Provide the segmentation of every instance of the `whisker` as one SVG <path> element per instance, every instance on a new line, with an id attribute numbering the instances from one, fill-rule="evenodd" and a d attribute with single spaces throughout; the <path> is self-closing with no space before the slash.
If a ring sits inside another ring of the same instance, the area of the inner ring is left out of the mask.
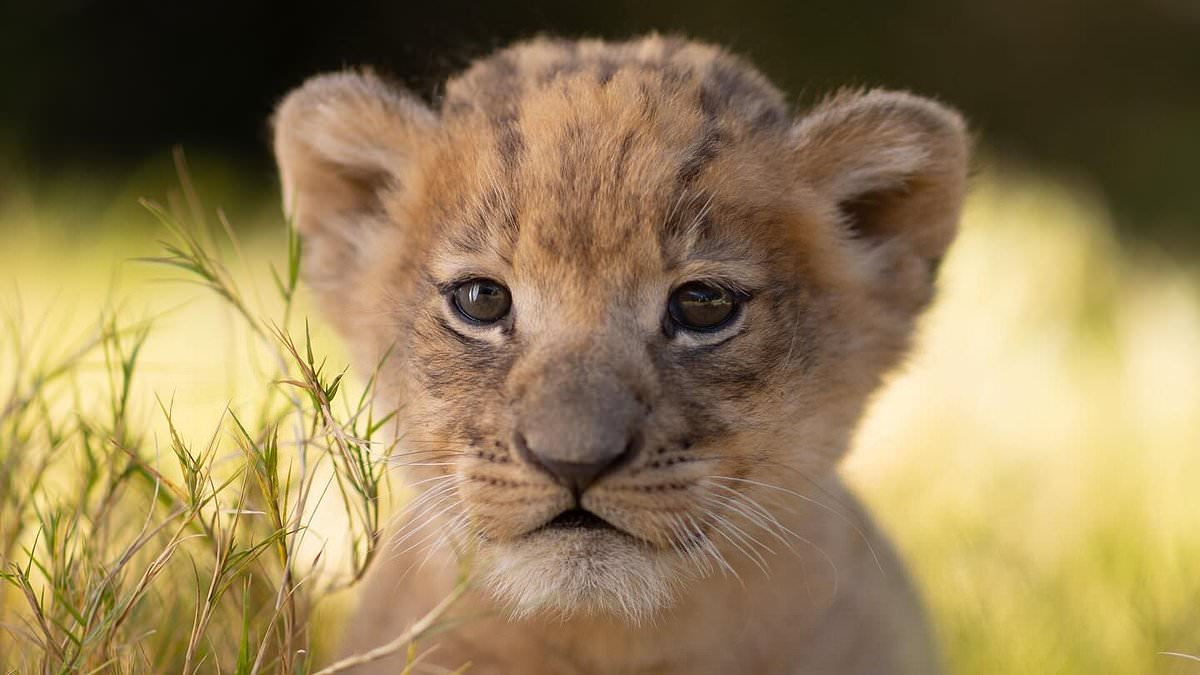
<path id="1" fill-rule="evenodd" d="M 748 516 L 743 506 L 720 495 L 707 495 L 704 499 L 706 506 L 724 506 L 735 514 L 740 515 L 745 518 L 753 524 L 758 524 Z M 750 535 L 732 521 L 727 519 L 731 527 L 743 537 L 774 556 L 776 553 L 772 548 Z M 723 499 L 725 504 L 708 501 L 714 498 Z M 759 528 L 766 529 L 762 527 L 760 524 Z"/>
<path id="2" fill-rule="evenodd" d="M 866 546 L 880 572 L 885 572 L 877 552 L 863 528 L 848 516 L 816 499 L 790 489 L 751 479 L 722 476 L 710 476 L 710 478 L 735 481 L 759 486 L 793 496 L 812 504 L 836 516 L 843 522 L 852 528 Z"/>
<path id="3" fill-rule="evenodd" d="M 668 514 L 668 523 L 674 537 L 672 544 L 673 549 L 688 558 L 691 563 L 697 570 L 701 576 L 708 576 L 712 571 L 712 563 L 690 544 L 695 541 L 706 536 L 700 531 L 690 536 L 681 518 L 676 514 Z"/>
<path id="4" fill-rule="evenodd" d="M 800 536 L 785 526 L 772 514 L 751 497 L 726 486 L 718 484 L 712 486 L 729 492 L 732 496 L 713 494 L 708 496 L 725 501 L 731 508 L 767 532 L 794 552 L 791 542 L 781 533 L 785 533 L 795 537 Z"/>
<path id="5" fill-rule="evenodd" d="M 824 487 L 819 480 L 815 479 L 807 473 L 796 467 L 782 462 L 760 459 L 756 459 L 757 463 L 793 473 L 822 495 L 828 498 L 833 504 L 826 504 L 809 495 L 799 495 L 802 499 L 809 500 L 816 505 L 825 509 L 832 509 L 841 518 L 850 518 L 864 528 L 869 526 L 867 521 L 856 513 L 856 507 L 843 501 Z M 839 513 L 834 507 L 840 507 L 843 511 Z"/>
<path id="6" fill-rule="evenodd" d="M 393 462 L 410 458 L 415 459 L 425 458 L 438 459 L 443 457 L 450 458 L 453 456 L 463 456 L 467 454 L 457 450 L 429 449 L 425 450 L 409 450 L 409 452 L 399 453 L 393 453 L 387 457 Z"/>
<path id="7" fill-rule="evenodd" d="M 767 562 L 747 539 L 739 528 L 725 517 L 715 512 L 708 512 L 709 517 L 719 525 L 713 529 L 731 544 L 748 559 L 752 561 L 764 574 L 768 574 Z"/>
<path id="8" fill-rule="evenodd" d="M 411 467 L 430 467 L 453 466 L 457 466 L 457 462 L 406 462 L 404 463 L 399 463 L 392 465 L 396 468 Z"/>
<path id="9" fill-rule="evenodd" d="M 765 532 L 794 552 L 790 542 L 769 520 L 756 513 L 751 505 L 724 495 L 716 494 L 706 495 L 706 500 L 719 500 L 716 505 L 721 506 L 738 515 Z M 773 554 L 776 552 L 763 544 L 763 547 Z"/>
<path id="10" fill-rule="evenodd" d="M 450 536 L 456 532 L 460 526 L 468 520 L 466 514 L 460 513 L 446 523 L 445 528 L 439 538 L 433 542 L 419 564 L 416 571 L 419 573 L 437 550 L 443 547 L 449 540 Z"/>
<path id="11" fill-rule="evenodd" d="M 391 548 L 391 553 L 394 558 L 401 557 L 409 551 L 426 542 L 432 537 L 437 537 L 440 532 L 437 527 L 432 530 L 425 531 L 426 525 L 431 524 L 432 518 L 424 521 L 420 527 L 417 527 L 392 543 Z M 438 502 L 436 508 L 439 515 L 447 512 L 454 504 L 443 502 Z M 426 532 L 401 549 L 401 544 L 414 537 L 422 530 Z"/>
<path id="12" fill-rule="evenodd" d="M 427 491 L 416 499 L 398 516 L 408 518 L 397 534 L 405 533 L 392 540 L 391 545 L 396 546 L 427 525 L 430 521 L 425 515 L 440 506 L 444 501 L 452 498 L 452 493 L 458 486 L 458 481 L 451 481 Z M 407 533 L 403 532 L 408 529 Z"/>
<path id="13" fill-rule="evenodd" d="M 723 572 L 731 575 L 744 587 L 745 585 L 737 571 L 731 566 L 724 556 L 715 545 L 711 537 L 705 536 L 702 540 L 705 549 L 713 560 L 722 568 Z M 686 518 L 696 531 L 704 531 L 689 513 Z"/>
<path id="14" fill-rule="evenodd" d="M 820 546 L 810 539 L 803 536 L 790 529 L 785 527 L 780 523 L 779 525 L 784 532 L 798 541 L 812 548 L 823 558 L 830 568 L 833 573 L 833 593 L 836 595 L 840 586 L 840 572 L 835 562 L 829 554 Z M 798 551 L 789 546 L 789 548 L 799 556 L 803 558 Z M 866 541 L 868 548 L 874 554 L 869 541 Z M 748 496 L 737 493 L 747 500 Z M 878 557 L 875 564 L 879 565 Z M 757 483 L 757 481 L 746 481 L 748 482 Z M 865 534 L 860 533 L 860 536 L 865 536 Z"/>
<path id="15" fill-rule="evenodd" d="M 392 453 L 387 457 L 387 461 L 394 466 L 402 466 L 409 461 L 433 461 L 465 456 L 467 454 L 460 451 L 444 450 L 421 450 L 398 453 Z"/>
<path id="16" fill-rule="evenodd" d="M 430 540 L 442 535 L 444 531 L 437 529 L 433 530 L 403 549 L 393 555 L 398 558 L 428 542 Z M 447 504 L 433 515 L 426 519 L 426 524 L 435 522 L 444 515 L 448 513 L 456 507 L 456 503 L 451 502 Z M 415 534 L 422 527 L 409 534 Z"/>
<path id="17" fill-rule="evenodd" d="M 460 478 L 458 474 L 450 473 L 448 474 L 442 474 L 420 480 L 410 484 L 410 487 L 415 487 L 430 482 L 450 480 L 455 480 Z"/>

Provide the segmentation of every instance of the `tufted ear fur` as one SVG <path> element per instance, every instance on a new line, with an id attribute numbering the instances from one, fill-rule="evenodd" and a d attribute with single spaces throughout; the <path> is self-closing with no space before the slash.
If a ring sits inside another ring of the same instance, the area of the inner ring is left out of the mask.
<path id="1" fill-rule="evenodd" d="M 823 102 L 796 123 L 792 131 L 801 180 L 836 209 L 844 233 L 872 281 L 874 291 L 890 304 L 912 310 L 924 305 L 929 299 L 938 263 L 955 236 L 967 182 L 969 143 L 964 122 L 956 112 L 933 101 L 902 92 L 876 90 L 865 92 L 843 92 Z"/>
<path id="2" fill-rule="evenodd" d="M 348 302 L 366 258 L 375 249 L 380 234 L 395 225 L 384 212 L 382 196 L 388 190 L 404 189 L 411 178 L 423 138 L 438 126 L 437 116 L 419 100 L 371 73 L 345 72 L 315 76 L 287 95 L 273 117 L 275 155 L 281 176 L 284 207 L 303 238 L 305 250 L 304 275 L 328 307 Z"/>

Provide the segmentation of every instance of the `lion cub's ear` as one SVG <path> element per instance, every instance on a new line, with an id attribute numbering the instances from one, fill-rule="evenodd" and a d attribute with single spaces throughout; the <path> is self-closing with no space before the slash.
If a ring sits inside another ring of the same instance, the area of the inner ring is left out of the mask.
<path id="1" fill-rule="evenodd" d="M 955 236 L 967 182 L 969 142 L 964 122 L 957 112 L 932 101 L 903 92 L 878 91 L 841 93 L 819 105 L 795 124 L 793 136 L 801 180 L 837 209 L 845 233 L 883 297 L 907 308 L 918 307 L 928 300 L 938 263 Z"/>
<path id="2" fill-rule="evenodd" d="M 419 100 L 370 73 L 344 72 L 313 77 L 287 95 L 273 117 L 275 154 L 281 176 L 284 208 L 305 240 L 305 275 L 310 284 L 328 300 L 353 290 L 353 280 L 380 229 L 398 225 L 387 221 L 380 197 L 385 191 L 405 188 L 424 137 L 438 126 L 437 116 Z"/>

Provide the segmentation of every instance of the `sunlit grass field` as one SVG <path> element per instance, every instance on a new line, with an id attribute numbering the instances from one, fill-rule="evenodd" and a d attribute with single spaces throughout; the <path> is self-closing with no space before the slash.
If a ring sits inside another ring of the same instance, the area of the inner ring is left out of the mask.
<path id="1" fill-rule="evenodd" d="M 1101 202 L 1046 178 L 990 173 L 977 179 L 958 241 L 944 264 L 940 299 L 924 323 L 918 350 L 873 405 L 844 471 L 897 541 L 927 599 L 951 672 L 967 674 L 1200 673 L 1200 426 L 1200 273 L 1156 251 L 1118 245 Z M 101 316 L 121 316 L 128 324 L 152 318 L 128 397 L 127 423 L 145 430 L 146 446 L 168 454 L 171 437 L 162 408 L 168 408 L 178 435 L 201 449 L 215 436 L 232 449 L 226 409 L 247 416 L 273 378 L 271 357 L 229 304 L 176 270 L 130 259 L 163 254 L 158 239 L 171 239 L 149 212 L 128 208 L 138 195 L 114 194 L 111 212 L 85 215 L 70 207 L 70 189 L 49 200 L 25 198 L 15 190 L 0 208 L 0 313 L 5 319 L 0 367 L 0 395 L 29 371 L 28 362 L 51 363 L 95 329 Z M 273 204 L 242 201 L 225 215 L 178 198 L 169 206 L 205 220 L 219 234 L 223 216 L 240 235 L 240 246 L 218 244 L 253 316 L 278 318 L 281 301 L 266 262 L 287 273 L 286 230 Z M 336 578 L 355 567 L 340 499 L 313 512 L 300 557 L 317 576 Z M 195 567 L 167 566 L 131 614 L 130 635 L 163 633 L 166 607 L 209 586 Z M 17 586 L 0 587 L 0 669 L 40 670 L 27 635 L 39 631 Z M 99 353 L 81 359 L 72 385 L 46 404 L 45 416 L 71 423 L 72 411 L 109 406 L 112 368 Z M 27 521 L 79 488 L 69 463 L 54 467 L 28 497 Z M 193 670 L 253 672 L 239 653 L 226 651 L 214 641 L 197 647 Z M 0 509 L 0 542 L 15 537 L 4 568 L 26 565 L 36 528 L 19 529 L 11 513 Z M 311 338 L 328 380 L 346 366 L 344 351 L 313 315 Z M 89 666 L 181 670 L 183 653 L 159 661 L 120 652 Z M 226 602 L 234 633 L 245 630 L 260 639 L 269 630 L 241 605 L 249 591 Z M 285 326 L 302 346 L 309 307 L 302 289 Z M 332 622 L 350 596 L 341 592 L 313 611 Z M 307 636 L 321 661 L 336 630 Z M 14 446 L 0 437 L 0 468 Z M 33 569 L 34 588 L 53 587 Z M 183 624 L 194 620 L 192 605 L 184 604 Z M 8 491 L 28 487 L 10 479 Z"/>

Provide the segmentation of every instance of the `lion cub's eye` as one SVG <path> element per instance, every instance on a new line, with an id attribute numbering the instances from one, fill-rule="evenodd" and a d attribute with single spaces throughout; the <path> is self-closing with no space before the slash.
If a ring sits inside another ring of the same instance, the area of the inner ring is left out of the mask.
<path id="1" fill-rule="evenodd" d="M 737 304 L 735 295 L 730 290 L 708 283 L 695 281 L 686 283 L 679 287 L 671 294 L 668 304 L 668 312 L 673 322 L 686 329 L 700 331 L 716 330 L 726 324 L 735 315 Z"/>
<path id="2" fill-rule="evenodd" d="M 481 278 L 465 281 L 453 289 L 452 296 L 454 306 L 459 313 L 468 320 L 476 323 L 487 324 L 498 321 L 507 315 L 511 307 L 511 296 L 509 290 L 500 283 L 490 279 Z"/>

